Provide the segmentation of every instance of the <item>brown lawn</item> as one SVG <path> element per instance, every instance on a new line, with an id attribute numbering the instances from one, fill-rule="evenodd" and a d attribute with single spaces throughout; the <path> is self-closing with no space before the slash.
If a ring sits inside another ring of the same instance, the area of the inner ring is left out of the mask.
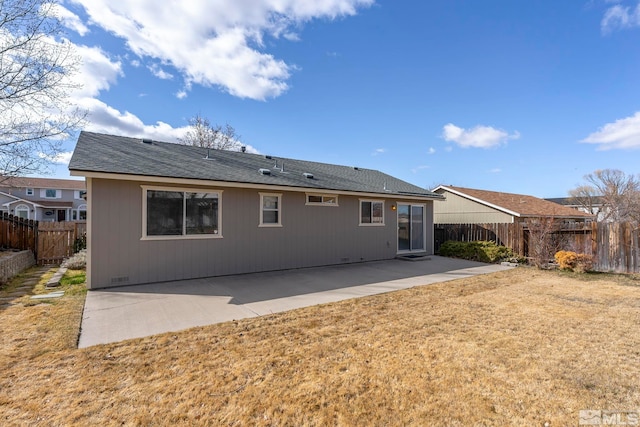
<path id="1" fill-rule="evenodd" d="M 640 408 L 640 279 L 609 275 L 577 275 L 520 268 L 510 271 L 307 308 L 265 317 L 232 322 L 80 350 L 72 348 L 76 335 L 67 329 L 60 334 L 55 327 L 63 316 L 77 318 L 82 296 L 69 296 L 53 304 L 0 308 L 0 367 L 0 425 L 461 425 L 577 425 L 580 409 L 633 410 Z"/>

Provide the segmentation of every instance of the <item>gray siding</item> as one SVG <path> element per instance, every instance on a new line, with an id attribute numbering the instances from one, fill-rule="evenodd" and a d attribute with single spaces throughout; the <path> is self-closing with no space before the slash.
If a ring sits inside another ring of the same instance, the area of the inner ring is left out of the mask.
<path id="1" fill-rule="evenodd" d="M 434 222 L 437 224 L 457 224 L 480 223 L 509 223 L 513 222 L 513 216 L 477 202 L 470 200 L 449 192 L 445 192 L 446 200 L 434 202 Z"/>
<path id="2" fill-rule="evenodd" d="M 108 180 L 93 178 L 89 195 L 90 211 L 90 252 L 89 288 L 95 288 L 235 274 L 395 258 L 397 245 L 397 216 L 391 205 L 396 201 L 385 201 L 385 227 L 359 226 L 359 197 L 339 195 L 339 207 L 305 206 L 305 192 L 282 192 L 282 227 L 259 227 L 260 203 L 259 191 L 254 189 L 214 188 L 223 191 L 221 199 L 222 238 L 163 240 L 142 240 L 142 182 Z M 427 253 L 433 253 L 432 202 L 426 202 Z"/>

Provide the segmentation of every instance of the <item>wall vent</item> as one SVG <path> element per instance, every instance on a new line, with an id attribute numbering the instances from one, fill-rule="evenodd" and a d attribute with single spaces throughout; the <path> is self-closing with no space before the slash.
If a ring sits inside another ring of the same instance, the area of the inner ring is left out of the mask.
<path id="1" fill-rule="evenodd" d="M 271 171 L 269 169 L 261 168 L 260 167 L 259 172 L 262 175 L 271 175 Z"/>
<path id="2" fill-rule="evenodd" d="M 148 138 L 143 138 L 142 141 L 143 143 L 148 144 L 152 144 L 153 140 Z"/>
<path id="3" fill-rule="evenodd" d="M 272 156 L 271 155 L 265 155 L 265 157 L 264 155 L 265 159 L 270 159 L 268 160 L 272 159 Z"/>
<path id="4" fill-rule="evenodd" d="M 309 179 L 314 179 L 314 175 L 311 173 L 303 173 L 303 177 L 304 176 Z"/>
<path id="5" fill-rule="evenodd" d="M 353 170 L 354 170 L 358 171 L 359 169 L 359 167 L 355 166 L 353 166 Z"/>

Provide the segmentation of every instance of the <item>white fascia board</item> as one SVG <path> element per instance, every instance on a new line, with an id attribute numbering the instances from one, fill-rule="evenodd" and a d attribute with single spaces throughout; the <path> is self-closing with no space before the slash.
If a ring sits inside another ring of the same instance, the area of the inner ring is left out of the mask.
<path id="1" fill-rule="evenodd" d="M 441 189 L 450 192 L 459 196 L 476 202 L 508 214 L 517 217 L 521 217 L 521 214 L 507 209 L 503 207 L 496 205 L 466 194 L 455 190 L 445 186 L 440 186 L 433 190 L 434 191 Z"/>

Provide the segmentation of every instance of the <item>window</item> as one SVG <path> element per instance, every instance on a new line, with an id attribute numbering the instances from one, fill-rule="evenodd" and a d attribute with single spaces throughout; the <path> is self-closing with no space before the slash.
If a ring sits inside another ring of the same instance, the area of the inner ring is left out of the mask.
<path id="1" fill-rule="evenodd" d="M 86 209 L 87 207 L 84 203 L 83 205 L 79 205 L 77 209 L 72 211 L 72 220 L 76 220 L 85 221 L 87 218 L 87 213 Z"/>
<path id="2" fill-rule="evenodd" d="M 260 221 L 259 226 L 281 226 L 281 194 L 260 193 L 260 204 L 261 208 L 260 215 Z"/>
<path id="3" fill-rule="evenodd" d="M 26 188 L 26 195 L 29 196 L 33 196 L 34 194 L 34 189 L 32 188 Z"/>
<path id="4" fill-rule="evenodd" d="M 384 226 L 384 201 L 368 200 L 360 200 L 360 225 L 365 225 Z"/>
<path id="5" fill-rule="evenodd" d="M 18 205 L 15 209 L 15 216 L 26 219 L 29 219 L 29 214 L 30 210 L 28 206 L 24 205 Z"/>
<path id="6" fill-rule="evenodd" d="M 86 191 L 82 190 L 74 190 L 74 199 L 79 200 L 83 200 L 85 195 L 86 195 Z"/>
<path id="7" fill-rule="evenodd" d="M 334 206 L 338 206 L 338 195 L 312 194 L 306 194 L 306 205 Z"/>
<path id="8" fill-rule="evenodd" d="M 59 190 L 53 189 L 41 189 L 40 194 L 41 197 L 48 198 L 59 198 Z"/>
<path id="9" fill-rule="evenodd" d="M 177 236 L 202 237 L 220 237 L 220 215 L 219 204 L 221 192 L 208 192 L 196 190 L 184 190 L 164 189 L 149 187 L 143 187 L 143 238 L 171 238 Z M 78 214 L 80 219 L 82 214 L 80 210 Z"/>

